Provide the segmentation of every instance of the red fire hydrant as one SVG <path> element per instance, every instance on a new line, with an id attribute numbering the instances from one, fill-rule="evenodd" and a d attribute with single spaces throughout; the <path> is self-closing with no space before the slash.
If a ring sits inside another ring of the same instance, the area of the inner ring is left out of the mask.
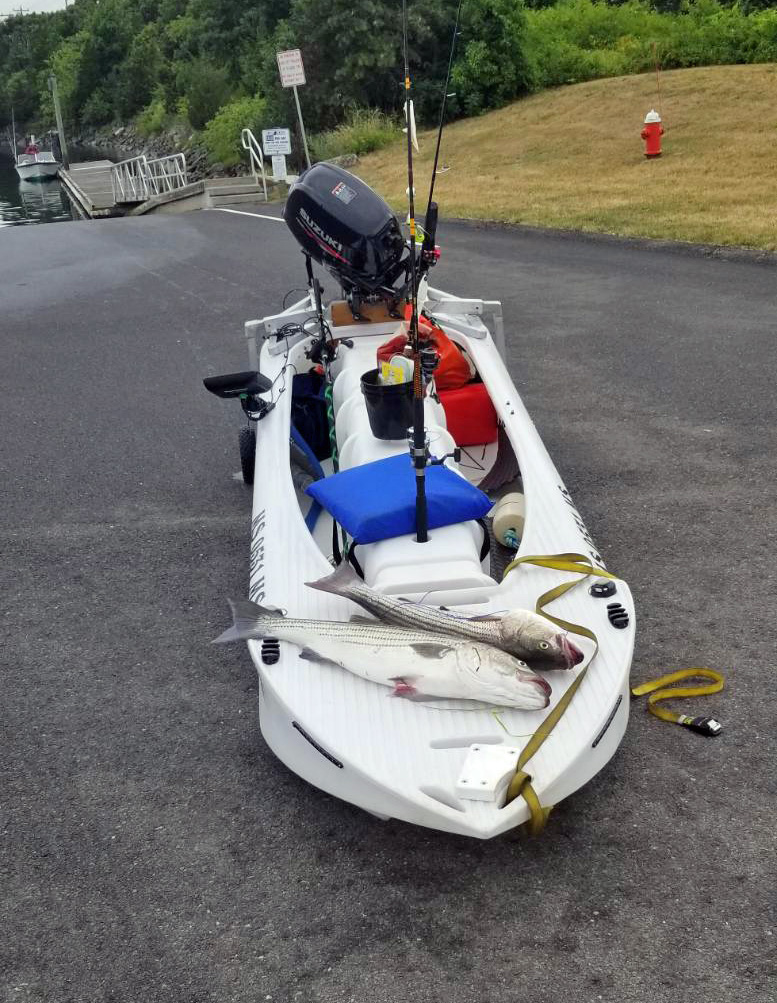
<path id="1" fill-rule="evenodd" d="M 641 137 L 645 142 L 645 157 L 649 158 L 653 158 L 661 156 L 661 137 L 664 132 L 659 114 L 655 110 L 651 110 L 646 116 L 644 121 L 645 125 L 641 133 Z"/>

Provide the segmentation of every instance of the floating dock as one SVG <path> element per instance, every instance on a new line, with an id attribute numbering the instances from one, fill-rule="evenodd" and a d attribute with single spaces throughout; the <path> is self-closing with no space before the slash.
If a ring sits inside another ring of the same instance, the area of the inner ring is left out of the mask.
<path id="1" fill-rule="evenodd" d="M 179 184 L 167 190 L 146 193 L 147 197 L 130 197 L 122 201 L 117 201 L 116 188 L 113 181 L 114 164 L 108 160 L 73 163 L 68 169 L 60 168 L 59 179 L 81 215 L 93 219 L 116 217 L 128 215 L 141 215 L 168 203 L 201 195 L 204 187 L 203 181 Z"/>
<path id="2" fill-rule="evenodd" d="M 82 214 L 91 218 L 101 218 L 126 215 L 126 208 L 117 205 L 114 197 L 111 179 L 112 162 L 107 160 L 72 163 L 68 169 L 60 169 L 59 176 L 61 183 Z"/>

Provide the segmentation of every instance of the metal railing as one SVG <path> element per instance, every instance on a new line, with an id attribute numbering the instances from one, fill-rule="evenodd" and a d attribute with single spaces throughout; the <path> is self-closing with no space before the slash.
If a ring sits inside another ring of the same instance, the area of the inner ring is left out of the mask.
<path id="1" fill-rule="evenodd" d="M 250 128 L 244 128 L 241 133 L 241 145 L 248 152 L 250 168 L 256 182 L 258 183 L 259 172 L 261 175 L 265 201 L 267 201 L 267 189 L 263 153 L 260 145 Z"/>
<path id="2" fill-rule="evenodd" d="M 147 158 L 143 155 L 114 164 L 111 169 L 111 179 L 113 198 L 116 203 L 133 202 L 142 202 L 149 198 L 152 193 L 150 189 L 146 172 Z"/>
<path id="3" fill-rule="evenodd" d="M 181 152 L 173 155 L 155 159 L 147 162 L 146 167 L 149 183 L 154 189 L 156 194 L 173 191 L 185 187 L 188 183 L 188 175 L 185 155 Z"/>
<path id="4" fill-rule="evenodd" d="M 155 196 L 182 188 L 188 184 L 188 177 L 185 154 L 179 153 L 149 161 L 145 155 L 129 159 L 113 165 L 111 169 L 111 179 L 113 198 L 116 203 L 143 202 Z"/>

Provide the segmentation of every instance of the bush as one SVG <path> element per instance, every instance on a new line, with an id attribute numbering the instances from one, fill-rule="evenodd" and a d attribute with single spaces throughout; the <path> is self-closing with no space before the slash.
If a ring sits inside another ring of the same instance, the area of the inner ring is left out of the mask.
<path id="1" fill-rule="evenodd" d="M 229 100 L 231 92 L 228 72 L 224 67 L 218 66 L 205 59 L 199 59 L 184 65 L 179 75 L 179 84 L 186 99 L 190 124 L 196 129 L 202 129 Z"/>
<path id="2" fill-rule="evenodd" d="M 345 122 L 333 130 L 313 135 L 309 139 L 311 157 L 313 161 L 327 160 L 347 154 L 363 155 L 383 147 L 396 138 L 399 133 L 399 127 L 391 117 L 375 109 L 366 109 L 352 108 Z"/>
<path id="3" fill-rule="evenodd" d="M 82 121 L 87 125 L 94 126 L 102 125 L 108 122 L 111 118 L 112 113 L 110 103 L 107 97 L 101 89 L 98 89 L 93 92 L 84 105 L 81 114 Z"/>
<path id="4" fill-rule="evenodd" d="M 654 68 L 656 52 L 663 68 L 770 61 L 777 59 L 777 12 L 770 9 L 748 15 L 737 5 L 726 7 L 714 0 L 687 0 L 679 13 L 657 11 L 644 2 L 633 0 L 617 5 L 589 0 L 564 0 L 555 6 L 527 11 L 526 47 L 533 89 L 609 76 L 645 72 Z"/>
<path id="5" fill-rule="evenodd" d="M 138 116 L 136 122 L 137 130 L 141 136 L 146 137 L 157 134 L 162 131 L 166 117 L 166 111 L 163 100 L 157 96 Z"/>
<path id="6" fill-rule="evenodd" d="M 238 99 L 227 104 L 206 124 L 203 134 L 203 140 L 208 151 L 211 161 L 220 163 L 228 167 L 237 165 L 245 156 L 241 143 L 241 132 L 243 128 L 250 128 L 259 140 L 261 129 L 269 127 L 266 118 L 266 104 L 263 98 L 257 96 Z"/>
<path id="7" fill-rule="evenodd" d="M 529 90 L 532 82 L 532 72 L 526 57 L 526 20 L 523 5 L 512 0 L 478 0 L 465 5 L 462 14 L 463 50 L 454 65 L 452 73 L 452 89 L 456 92 L 458 104 L 466 114 L 476 114 L 503 105 Z"/>

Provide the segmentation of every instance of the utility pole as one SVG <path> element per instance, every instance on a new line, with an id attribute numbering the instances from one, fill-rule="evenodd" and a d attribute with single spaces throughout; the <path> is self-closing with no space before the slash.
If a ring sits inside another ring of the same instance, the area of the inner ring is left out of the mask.
<path id="1" fill-rule="evenodd" d="M 21 17 L 32 12 L 30 10 L 19 6 L 18 8 L 12 9 L 10 13 L 6 14 L 0 14 L 0 20 L 6 20 L 12 17 L 17 16 Z"/>
<path id="2" fill-rule="evenodd" d="M 56 75 L 51 74 L 48 79 L 49 87 L 51 91 L 52 95 L 62 156 L 64 168 L 69 170 L 69 156 L 66 142 L 59 98 Z"/>

